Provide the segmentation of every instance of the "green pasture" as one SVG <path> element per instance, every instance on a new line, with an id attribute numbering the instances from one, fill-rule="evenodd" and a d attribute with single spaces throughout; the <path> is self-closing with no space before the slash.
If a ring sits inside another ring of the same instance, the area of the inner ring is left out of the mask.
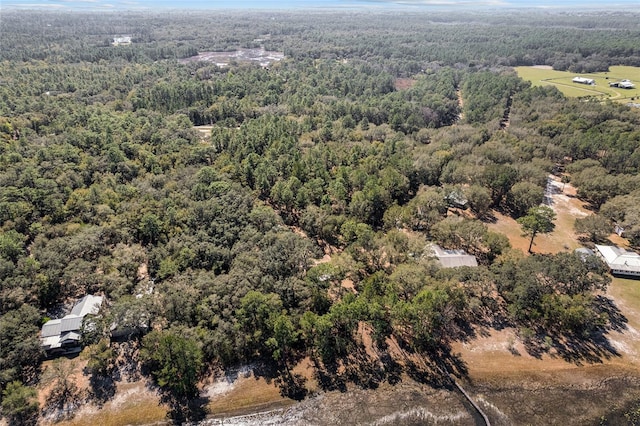
<path id="1" fill-rule="evenodd" d="M 611 66 L 609 72 L 589 73 L 578 74 L 573 72 L 559 71 L 529 67 L 516 67 L 515 70 L 520 77 L 531 82 L 534 86 L 551 85 L 555 85 L 565 96 L 576 97 L 597 96 L 602 98 L 625 102 L 635 101 L 640 103 L 640 67 L 622 66 Z M 633 89 L 625 89 L 609 87 L 609 82 L 619 81 L 624 79 L 628 79 L 637 86 Z M 572 79 L 577 76 L 594 79 L 597 84 L 594 86 L 581 84 L 572 82 Z"/>

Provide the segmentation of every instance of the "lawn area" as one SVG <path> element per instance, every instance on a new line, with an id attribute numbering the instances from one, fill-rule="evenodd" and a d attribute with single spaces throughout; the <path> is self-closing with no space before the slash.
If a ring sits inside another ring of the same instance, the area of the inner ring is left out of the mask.
<path id="1" fill-rule="evenodd" d="M 628 328 L 632 333 L 634 338 L 631 342 L 636 353 L 640 358 L 640 330 L 640 302 L 640 280 L 621 278 L 615 277 L 609 287 L 608 294 L 616 300 L 618 306 L 627 318 L 628 322 Z"/>
<path id="2" fill-rule="evenodd" d="M 518 75 L 525 80 L 530 81 L 535 86 L 554 85 L 565 95 L 571 97 L 598 96 L 607 99 L 615 100 L 623 102 L 636 101 L 640 101 L 640 67 L 622 66 L 611 66 L 609 72 L 580 74 L 564 71 L 557 71 L 540 67 L 516 67 L 515 69 Z M 609 82 L 619 81 L 624 79 L 631 80 L 637 87 L 633 89 L 625 89 L 609 87 Z M 572 78 L 579 76 L 595 80 L 595 86 L 581 84 L 572 82 Z"/>

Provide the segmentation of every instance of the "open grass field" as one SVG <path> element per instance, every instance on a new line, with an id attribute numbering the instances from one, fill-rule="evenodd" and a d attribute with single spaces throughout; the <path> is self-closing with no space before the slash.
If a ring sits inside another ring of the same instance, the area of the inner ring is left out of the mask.
<path id="1" fill-rule="evenodd" d="M 515 69 L 518 75 L 525 80 L 530 81 L 535 86 L 552 85 L 558 88 L 565 96 L 574 97 L 580 97 L 593 96 L 624 102 L 640 102 L 640 67 L 622 66 L 611 66 L 609 72 L 578 74 L 571 72 L 561 71 L 557 71 L 543 67 L 516 67 Z M 609 82 L 619 81 L 627 78 L 637 86 L 633 89 L 625 89 L 609 87 Z M 572 82 L 572 78 L 579 76 L 595 80 L 595 85 L 587 85 Z"/>

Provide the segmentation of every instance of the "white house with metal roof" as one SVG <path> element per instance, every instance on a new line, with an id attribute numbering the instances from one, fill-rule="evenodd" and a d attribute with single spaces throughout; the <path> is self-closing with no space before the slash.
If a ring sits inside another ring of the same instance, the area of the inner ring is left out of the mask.
<path id="1" fill-rule="evenodd" d="M 596 254 L 603 259 L 610 269 L 612 274 L 619 275 L 623 275 L 636 277 L 640 277 L 640 254 L 626 250 L 616 246 L 596 245 Z"/>
<path id="2" fill-rule="evenodd" d="M 103 296 L 86 295 L 73 306 L 71 313 L 60 319 L 55 319 L 48 321 L 42 326 L 41 335 L 41 345 L 47 355 L 68 354 L 80 352 L 83 322 L 85 316 L 91 314 L 97 314 L 102 304 Z"/>

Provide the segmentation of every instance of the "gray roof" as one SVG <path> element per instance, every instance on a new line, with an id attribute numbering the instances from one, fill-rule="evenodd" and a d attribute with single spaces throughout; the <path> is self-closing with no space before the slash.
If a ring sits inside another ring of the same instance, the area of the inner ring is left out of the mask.
<path id="1" fill-rule="evenodd" d="M 431 244 L 431 249 L 435 257 L 437 257 L 443 267 L 448 268 L 466 266 L 474 267 L 478 266 L 476 257 L 468 254 L 463 250 L 450 250 L 444 249 L 437 245 Z"/>
<path id="2" fill-rule="evenodd" d="M 78 333 L 74 332 L 69 332 L 62 334 L 60 337 L 60 342 L 62 343 L 72 341 L 70 342 L 76 341 L 80 341 L 81 337 L 82 336 Z"/>
<path id="3" fill-rule="evenodd" d="M 55 319 L 46 322 L 42 327 L 41 336 L 43 338 L 47 337 L 60 335 L 61 329 L 61 319 Z"/>
<path id="4" fill-rule="evenodd" d="M 100 296 L 86 295 L 75 304 L 70 314 L 82 317 L 88 314 L 96 314 L 101 306 L 103 298 Z"/>
<path id="5" fill-rule="evenodd" d="M 82 328 L 84 317 L 89 314 L 96 314 L 101 306 L 103 298 L 100 296 L 87 295 L 78 301 L 74 306 L 70 314 L 60 319 L 54 319 L 47 322 L 42 326 L 41 335 L 42 346 L 46 349 L 50 349 L 59 348 L 63 342 L 68 343 L 79 342 L 81 338 L 80 332 Z"/>
<path id="6" fill-rule="evenodd" d="M 84 318 L 82 316 L 72 315 L 66 315 L 61 321 L 61 333 L 62 333 L 74 330 L 80 330 L 82 327 L 82 323 Z"/>

